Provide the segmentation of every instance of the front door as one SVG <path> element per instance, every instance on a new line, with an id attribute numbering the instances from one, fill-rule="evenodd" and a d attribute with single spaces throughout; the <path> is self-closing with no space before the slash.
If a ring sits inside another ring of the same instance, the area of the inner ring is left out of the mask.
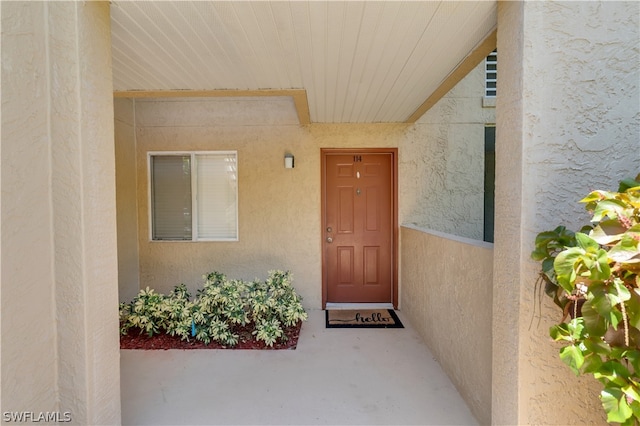
<path id="1" fill-rule="evenodd" d="M 396 230 L 396 150 L 381 149 L 377 150 L 322 150 L 323 173 L 322 182 L 323 206 L 323 308 L 328 303 L 392 303 L 397 306 L 397 294 L 395 264 Z"/>

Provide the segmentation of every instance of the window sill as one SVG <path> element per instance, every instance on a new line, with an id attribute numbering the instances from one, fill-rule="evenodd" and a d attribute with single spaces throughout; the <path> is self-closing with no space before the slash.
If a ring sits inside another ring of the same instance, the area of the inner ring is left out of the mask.
<path id="1" fill-rule="evenodd" d="M 209 239 L 187 240 L 182 240 L 165 239 L 163 240 L 153 239 L 147 240 L 151 243 L 209 243 L 232 242 L 238 242 L 240 238 L 229 238 L 227 239 Z"/>

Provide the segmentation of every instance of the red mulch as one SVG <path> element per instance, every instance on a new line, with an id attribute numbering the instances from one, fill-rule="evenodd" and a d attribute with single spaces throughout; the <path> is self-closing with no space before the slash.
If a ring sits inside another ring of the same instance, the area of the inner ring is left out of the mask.
<path id="1" fill-rule="evenodd" d="M 267 346 L 263 341 L 256 340 L 254 335 L 251 334 L 251 329 L 246 327 L 238 327 L 234 329 L 234 332 L 239 335 L 239 341 L 237 345 L 233 346 L 224 346 L 213 340 L 207 345 L 200 341 L 190 338 L 189 341 L 183 341 L 177 336 L 172 336 L 165 334 L 160 334 L 149 337 L 146 333 L 138 334 L 136 330 L 129 330 L 129 335 L 120 335 L 120 349 L 127 349 L 156 350 L 179 349 L 254 349 L 261 350 L 296 349 L 302 323 L 300 321 L 297 325 L 290 327 L 284 329 L 284 334 L 288 338 L 281 342 L 282 338 L 271 347 Z"/>

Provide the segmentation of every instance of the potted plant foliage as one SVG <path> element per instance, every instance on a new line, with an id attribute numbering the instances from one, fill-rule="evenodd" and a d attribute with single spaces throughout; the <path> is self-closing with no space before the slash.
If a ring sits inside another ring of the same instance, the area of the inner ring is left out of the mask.
<path id="1" fill-rule="evenodd" d="M 543 284 L 545 291 L 563 311 L 560 322 L 549 329 L 552 338 L 563 343 L 559 356 L 576 375 L 589 374 L 604 384 L 600 396 L 608 421 L 624 424 L 640 424 L 640 175 L 634 179 L 628 179 L 621 182 L 617 192 L 599 190 L 593 191 L 580 201 L 592 215 L 591 224 L 574 233 L 561 226 L 538 234 L 531 257 L 542 264 L 538 285 Z"/>

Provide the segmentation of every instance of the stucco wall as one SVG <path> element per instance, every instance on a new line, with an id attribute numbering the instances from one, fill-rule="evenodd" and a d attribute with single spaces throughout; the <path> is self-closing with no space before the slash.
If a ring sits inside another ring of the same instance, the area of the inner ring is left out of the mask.
<path id="1" fill-rule="evenodd" d="M 136 183 L 137 177 L 134 113 L 134 101 L 130 99 L 114 99 L 115 121 L 116 187 L 118 263 L 119 301 L 128 302 L 137 294 L 139 287 L 139 271 L 137 205 Z"/>
<path id="2" fill-rule="evenodd" d="M 152 286 L 160 291 L 168 291 L 175 285 L 183 282 L 193 289 L 202 285 L 202 274 L 218 270 L 234 278 L 265 278 L 269 269 L 290 269 L 294 276 L 294 285 L 303 298 L 306 307 L 320 308 L 321 302 L 320 147 L 398 147 L 407 125 L 315 125 L 299 127 L 293 106 L 285 99 L 263 100 L 174 100 L 136 101 L 138 201 L 139 208 L 140 286 Z M 147 152 L 164 150 L 238 150 L 239 216 L 239 242 L 149 242 Z M 295 157 L 295 169 L 284 169 L 284 152 L 291 152 Z"/>
<path id="3" fill-rule="evenodd" d="M 50 132 L 48 119 L 49 87 L 46 75 L 48 66 L 45 55 L 24 53 L 44 51 L 49 35 L 45 30 L 46 17 L 43 5 L 31 6 L 21 3 L 1 2 L 2 12 L 2 90 L 1 165 L 2 175 L 1 208 L 2 248 L 1 269 L 2 300 L 1 361 L 2 411 L 17 410 L 52 411 L 57 409 L 56 343 L 54 299 L 55 278 L 53 265 L 54 253 L 52 242 L 53 226 L 51 222 L 51 183 Z"/>
<path id="4" fill-rule="evenodd" d="M 299 127 L 292 100 L 288 98 L 208 99 L 138 99 L 135 103 L 136 133 L 136 142 L 138 223 L 139 228 L 140 287 L 151 286 L 163 292 L 182 282 L 193 288 L 201 284 L 201 274 L 217 269 L 232 277 L 251 279 L 265 276 L 267 270 L 277 268 L 293 270 L 295 284 L 309 307 L 320 307 L 321 298 L 320 148 L 398 147 L 399 151 L 399 222 L 427 225 L 434 221 L 433 228 L 472 238 L 482 238 L 484 124 L 494 122 L 494 109 L 482 109 L 483 70 L 481 64 L 438 104 L 435 111 L 414 125 L 398 124 L 315 124 Z M 158 150 L 237 150 L 239 165 L 239 242 L 203 243 L 149 242 L 147 152 Z M 283 169 L 284 152 L 295 154 L 295 169 Z M 120 294 L 132 294 L 129 279 Z M 454 113 L 448 120 L 446 112 Z"/>
<path id="5" fill-rule="evenodd" d="M 419 119 L 402 144 L 401 158 L 405 159 L 401 172 L 403 176 L 401 194 L 406 194 L 404 208 L 406 212 L 405 222 L 446 233 L 479 240 L 483 240 L 484 180 L 484 134 L 485 124 L 495 123 L 495 109 L 482 107 L 484 92 L 484 65 L 483 61 Z"/>
<path id="6" fill-rule="evenodd" d="M 493 255 L 492 244 L 452 236 L 411 226 L 403 226 L 401 230 L 402 258 L 401 268 L 403 288 L 402 295 L 402 310 L 410 320 L 411 324 L 422 336 L 435 357 L 447 373 L 481 425 L 491 423 L 492 319 L 492 275 Z"/>
<path id="7" fill-rule="evenodd" d="M 57 412 L 60 419 L 69 419 L 76 424 L 118 424 L 120 420 L 115 201 L 115 174 L 109 7 L 107 2 L 2 2 L 2 189 L 1 193 L 2 349 L 2 412 L 35 414 Z"/>
<path id="8" fill-rule="evenodd" d="M 637 175 L 640 162 L 639 22 L 640 2 L 500 2 L 498 12 L 498 52 L 501 72 L 498 80 L 496 164 L 496 227 L 494 258 L 493 422 L 500 424 L 604 424 L 605 420 L 598 396 L 600 386 L 592 377 L 576 378 L 558 358 L 559 346 L 549 341 L 548 328 L 562 316 L 547 297 L 543 297 L 541 314 L 534 296 L 534 284 L 539 265 L 529 259 L 536 233 L 563 223 L 576 230 L 588 217 L 578 200 L 594 188 L 615 189 L 620 178 Z"/>

